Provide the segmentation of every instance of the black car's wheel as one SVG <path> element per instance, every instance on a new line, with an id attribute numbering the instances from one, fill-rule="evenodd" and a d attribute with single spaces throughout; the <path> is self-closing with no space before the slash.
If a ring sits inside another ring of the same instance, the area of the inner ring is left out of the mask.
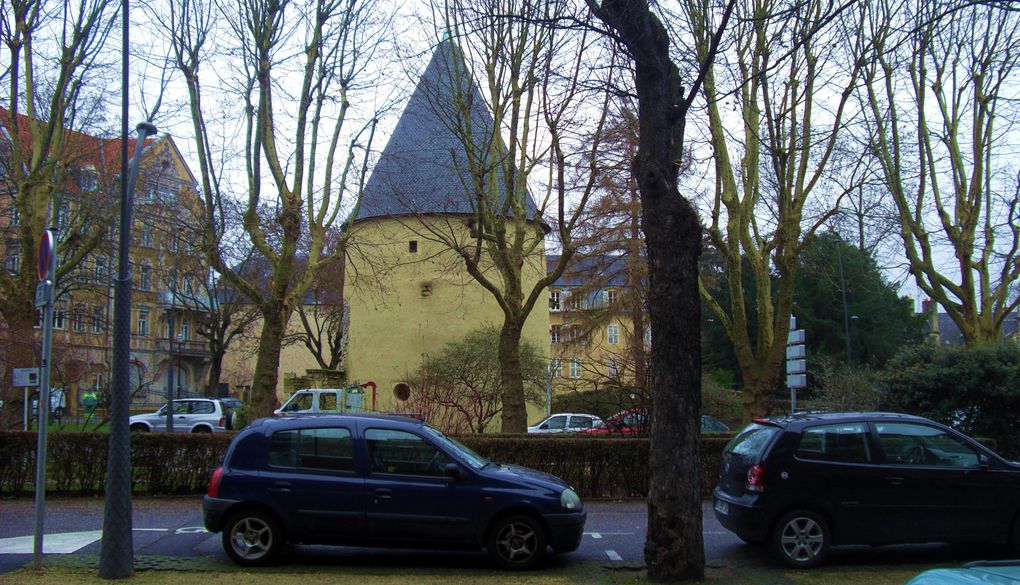
<path id="1" fill-rule="evenodd" d="M 547 537 L 544 529 L 539 521 L 529 516 L 515 515 L 498 519 L 489 532 L 487 545 L 489 553 L 500 568 L 515 570 L 531 569 L 541 560 L 544 555 L 547 543 Z"/>
<path id="2" fill-rule="evenodd" d="M 239 564 L 247 566 L 256 566 L 268 564 L 276 557 L 282 545 L 282 533 L 276 520 L 268 514 L 257 510 L 244 510 L 233 515 L 227 522 L 222 533 L 222 544 L 225 551 L 231 559 Z"/>
<path id="3" fill-rule="evenodd" d="M 149 432 L 150 429 L 145 425 L 140 423 L 135 423 L 137 424 L 130 425 L 130 431 L 135 432 Z"/>
<path id="4" fill-rule="evenodd" d="M 827 522 L 819 514 L 806 510 L 797 510 L 784 515 L 776 524 L 770 536 L 770 545 L 783 562 L 791 567 L 804 568 L 815 566 L 822 562 L 828 553 L 830 545 L 830 532 Z"/>
<path id="5" fill-rule="evenodd" d="M 206 426 L 199 426 L 194 428 L 191 432 L 194 433 L 210 433 L 212 432 L 211 428 L 210 428 Z"/>

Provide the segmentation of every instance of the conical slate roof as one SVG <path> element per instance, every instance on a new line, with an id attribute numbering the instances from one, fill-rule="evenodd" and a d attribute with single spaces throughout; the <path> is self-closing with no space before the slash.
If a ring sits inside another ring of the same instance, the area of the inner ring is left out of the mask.
<path id="1" fill-rule="evenodd" d="M 471 185 L 470 160 L 483 160 L 493 138 L 493 119 L 467 68 L 460 49 L 451 39 L 440 43 L 408 103 L 366 185 L 355 221 L 371 218 L 420 214 L 474 214 L 473 198 L 468 195 Z M 538 211 L 529 193 L 526 204 L 528 218 L 534 219 Z M 473 138 L 470 151 L 478 154 L 471 158 L 462 138 L 469 133 Z M 457 110 L 470 112 L 470 116 L 456 115 Z"/>

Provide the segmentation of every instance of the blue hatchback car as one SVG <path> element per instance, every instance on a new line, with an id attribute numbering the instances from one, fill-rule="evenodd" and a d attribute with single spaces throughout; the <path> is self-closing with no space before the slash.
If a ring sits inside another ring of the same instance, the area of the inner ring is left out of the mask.
<path id="1" fill-rule="evenodd" d="M 224 551 L 238 564 L 253 566 L 271 562 L 285 543 L 475 550 L 486 548 L 498 566 L 509 569 L 534 568 L 550 547 L 556 553 L 573 551 L 579 546 L 587 514 L 577 494 L 560 478 L 526 468 L 492 462 L 419 420 L 383 415 L 341 415 L 257 420 L 233 438 L 221 466 L 213 472 L 203 506 L 205 528 L 212 532 L 221 532 Z"/>

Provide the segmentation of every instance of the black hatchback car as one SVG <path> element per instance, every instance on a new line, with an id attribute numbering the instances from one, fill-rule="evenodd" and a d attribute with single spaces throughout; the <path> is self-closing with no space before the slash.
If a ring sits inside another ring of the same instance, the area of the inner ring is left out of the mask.
<path id="1" fill-rule="evenodd" d="M 825 413 L 756 420 L 735 435 L 725 448 L 713 503 L 716 516 L 723 525 L 748 543 L 767 543 L 785 563 L 797 567 L 815 566 L 825 558 L 831 545 L 936 542 L 1007 542 L 1020 551 L 1020 464 L 1005 459 L 965 435 L 934 421 L 909 415 L 885 413 Z"/>
<path id="2" fill-rule="evenodd" d="M 555 552 L 571 552 L 579 546 L 587 514 L 577 494 L 559 478 L 526 468 L 492 462 L 418 420 L 373 414 L 259 419 L 232 439 L 221 466 L 213 472 L 203 506 L 205 528 L 212 532 L 222 532 L 223 549 L 237 564 L 258 566 L 272 561 L 284 543 L 474 550 L 486 548 L 499 566 L 513 570 L 534 567 L 550 548 Z"/>

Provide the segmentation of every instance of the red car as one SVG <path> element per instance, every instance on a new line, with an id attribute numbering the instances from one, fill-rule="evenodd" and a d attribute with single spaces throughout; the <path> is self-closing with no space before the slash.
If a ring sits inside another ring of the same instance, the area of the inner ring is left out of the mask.
<path id="1" fill-rule="evenodd" d="M 650 419 L 647 409 L 630 409 L 618 413 L 602 421 L 601 426 L 596 426 L 583 432 L 587 434 L 604 435 L 637 436 L 647 436 L 650 432 Z M 701 433 L 721 433 L 730 432 L 729 426 L 710 415 L 701 415 Z"/>
<path id="2" fill-rule="evenodd" d="M 601 425 L 582 431 L 587 434 L 603 435 L 616 434 L 624 436 L 634 436 L 647 435 L 650 430 L 650 420 L 647 409 L 632 409 L 620 412 L 602 421 Z"/>

